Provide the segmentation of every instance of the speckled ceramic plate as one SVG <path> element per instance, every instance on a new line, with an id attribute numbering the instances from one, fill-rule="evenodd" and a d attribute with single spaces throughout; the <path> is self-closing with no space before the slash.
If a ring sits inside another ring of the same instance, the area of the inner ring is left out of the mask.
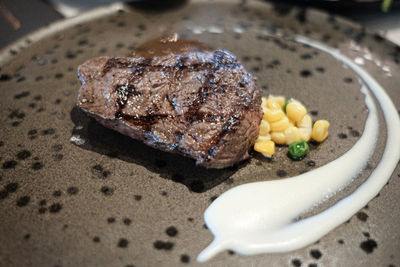
<path id="1" fill-rule="evenodd" d="M 218 195 L 239 184 L 289 177 L 321 166 L 340 156 L 355 144 L 363 130 L 367 113 L 356 75 L 329 55 L 278 36 L 304 35 L 332 46 L 359 63 L 381 83 L 398 108 L 400 104 L 399 86 L 400 82 L 400 48 L 355 24 L 314 10 L 302 10 L 255 1 L 240 4 L 233 1 L 195 1 L 164 11 L 151 12 L 133 7 L 117 6 L 97 10 L 76 18 L 54 24 L 21 40 L 1 52 L 0 103 L 0 266 L 160 266 L 197 265 L 196 256 L 214 239 L 202 220 L 204 211 Z M 198 40 L 215 47 L 231 50 L 257 78 L 264 95 L 271 93 L 297 98 L 309 108 L 314 119 L 326 119 L 331 122 L 330 136 L 323 144 L 311 146 L 311 151 L 304 160 L 294 162 L 286 157 L 287 148 L 281 146 L 271 161 L 253 153 L 248 161 L 224 170 L 209 170 L 197 167 L 192 160 L 158 151 L 103 127 L 77 109 L 75 105 L 80 84 L 76 76 L 77 66 L 87 59 L 100 55 L 119 56 L 129 55 L 136 46 L 147 40 L 175 32 L 184 38 Z M 400 263 L 400 234 L 399 227 L 400 171 L 398 166 L 388 183 L 377 197 L 351 219 L 311 246 L 289 253 L 242 256 L 226 250 L 204 265 L 221 266 L 392 266 Z M 381 117 L 381 129 L 376 151 L 361 176 L 339 193 L 310 213 L 324 209 L 350 193 L 367 178 L 381 157 L 386 138 L 384 121 Z"/>

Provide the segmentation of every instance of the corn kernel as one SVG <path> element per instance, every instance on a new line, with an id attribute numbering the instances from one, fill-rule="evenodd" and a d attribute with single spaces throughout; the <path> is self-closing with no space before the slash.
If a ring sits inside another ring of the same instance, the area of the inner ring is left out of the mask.
<path id="1" fill-rule="evenodd" d="M 261 120 L 260 126 L 259 129 L 259 135 L 261 136 L 265 136 L 269 134 L 270 130 L 270 126 L 268 122 L 264 120 Z"/>
<path id="2" fill-rule="evenodd" d="M 261 106 L 263 107 L 267 107 L 267 98 L 266 97 L 262 97 L 262 102 Z"/>
<path id="3" fill-rule="evenodd" d="M 263 120 L 265 120 L 271 123 L 272 122 L 274 122 L 282 120 L 285 116 L 284 111 L 283 113 L 282 109 L 276 109 L 274 110 L 268 110 L 263 116 Z"/>
<path id="4" fill-rule="evenodd" d="M 286 117 L 282 118 L 284 119 L 274 122 L 270 123 L 270 127 L 272 132 L 282 132 L 288 128 L 290 124 L 288 118 Z"/>
<path id="5" fill-rule="evenodd" d="M 286 108 L 286 113 L 289 118 L 294 121 L 297 122 L 301 121 L 304 116 L 306 115 L 307 111 L 305 107 L 299 102 L 295 101 L 293 101 L 289 103 Z"/>
<path id="6" fill-rule="evenodd" d="M 267 108 L 271 109 L 272 110 L 277 110 L 281 109 L 280 105 L 276 101 L 272 99 L 268 99 L 267 102 Z"/>
<path id="7" fill-rule="evenodd" d="M 311 136 L 312 128 L 299 128 L 299 132 L 302 140 L 305 140 L 307 142 L 309 141 Z"/>
<path id="8" fill-rule="evenodd" d="M 264 141 L 260 142 L 256 142 L 254 146 L 254 150 L 268 156 L 272 156 L 274 154 L 275 150 L 275 143 L 272 141 Z"/>
<path id="9" fill-rule="evenodd" d="M 286 100 L 284 96 L 275 96 L 275 101 L 280 105 L 281 109 L 282 109 L 284 105 Z"/>
<path id="10" fill-rule="evenodd" d="M 311 134 L 311 138 L 316 141 L 319 142 L 321 142 L 325 140 L 328 135 L 329 122 L 325 120 L 319 120 L 314 123 L 313 129 Z"/>
<path id="11" fill-rule="evenodd" d="M 268 99 L 270 99 L 276 102 L 280 105 L 280 106 L 282 109 L 284 105 L 286 100 L 284 96 L 279 96 L 269 95 Z"/>
<path id="12" fill-rule="evenodd" d="M 311 129 L 312 127 L 312 120 L 310 115 L 307 114 L 303 116 L 302 120 L 297 123 L 296 122 L 297 127 L 302 128 L 307 128 Z"/>
<path id="13" fill-rule="evenodd" d="M 284 133 L 282 132 L 273 132 L 269 135 L 271 136 L 271 140 L 278 144 L 285 144 L 286 142 L 286 138 Z"/>
<path id="14" fill-rule="evenodd" d="M 270 134 L 268 134 L 264 136 L 258 136 L 258 137 L 255 142 L 255 143 L 260 142 L 262 142 L 271 140 L 271 138 Z"/>
<path id="15" fill-rule="evenodd" d="M 286 139 L 286 144 L 288 144 L 288 145 L 294 142 L 297 142 L 302 140 L 299 130 L 297 127 L 288 127 L 284 132 Z"/>

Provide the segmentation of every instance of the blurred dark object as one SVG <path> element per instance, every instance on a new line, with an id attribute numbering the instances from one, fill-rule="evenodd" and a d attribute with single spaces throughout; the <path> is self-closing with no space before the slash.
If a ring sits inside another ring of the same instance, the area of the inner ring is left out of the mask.
<path id="1" fill-rule="evenodd" d="M 313 7 L 324 10 L 332 14 L 340 15 L 363 24 L 367 27 L 384 33 L 388 32 L 388 38 L 399 43 L 400 43 L 400 0 L 393 0 L 389 12 L 385 13 L 381 11 L 381 7 L 382 1 L 366 0 L 340 0 L 336 1 L 328 0 L 289 0 L 285 1 L 273 0 L 271 1 L 277 9 L 287 10 L 294 6 L 307 7 Z M 54 21 L 64 18 L 66 16 L 57 12 L 54 6 L 50 5 L 50 0 L 0 0 L 0 49 L 8 45 L 19 38 L 40 28 Z M 158 12 L 168 9 L 178 8 L 191 0 L 122 0 L 125 1 L 130 1 L 129 5 L 142 10 Z M 107 0 L 98 0 L 100 4 Z M 79 0 L 65 0 L 70 2 Z M 61 2 L 63 0 L 53 0 Z M 84 9 L 79 12 L 85 12 Z M 87 1 L 81 0 L 82 3 Z"/>
<path id="2" fill-rule="evenodd" d="M 31 32 L 56 20 L 63 18 L 63 16 L 58 13 L 50 6 L 39 0 L 0 0 L 0 7 L 2 10 L 0 14 L 0 49 L 21 37 Z M 10 14 L 12 19 L 10 20 Z"/>
<path id="3" fill-rule="evenodd" d="M 290 5 L 294 5 L 304 7 L 308 7 L 310 6 L 325 10 L 332 12 L 336 14 L 347 14 L 351 15 L 352 13 L 359 12 L 367 10 L 378 12 L 382 12 L 381 5 L 382 7 L 382 0 L 339 0 L 335 1 L 329 0 L 287 0 L 285 1 L 273 0 L 268 2 L 274 2 L 275 4 Z M 393 8 L 400 7 L 400 0 L 391 0 L 391 6 L 389 10 Z"/>
<path id="4" fill-rule="evenodd" d="M 359 23 L 370 29 L 375 31 L 384 37 L 397 44 L 400 45 L 400 0 L 393 0 L 389 9 L 388 12 L 382 12 L 382 1 L 368 0 L 340 0 L 336 1 L 326 0 L 289 0 L 285 1 L 269 0 L 274 6 L 274 8 L 280 12 L 290 12 L 293 6 L 297 6 L 303 8 L 309 8 L 307 7 L 315 8 L 326 11 L 328 13 L 334 15 L 338 15 Z"/>
<path id="5" fill-rule="evenodd" d="M 168 9 L 172 9 L 176 8 L 186 2 L 186 0 L 42 0 L 50 5 L 61 14 L 66 17 L 72 17 L 78 15 L 91 9 L 112 4 L 119 3 L 125 3 L 130 5 L 136 8 L 147 11 L 160 11 Z"/>
<path id="6" fill-rule="evenodd" d="M 170 9 L 178 8 L 178 7 L 183 5 L 188 2 L 190 1 L 186 0 L 144 0 L 146 1 L 142 1 L 127 3 L 132 7 L 147 11 L 162 11 Z"/>

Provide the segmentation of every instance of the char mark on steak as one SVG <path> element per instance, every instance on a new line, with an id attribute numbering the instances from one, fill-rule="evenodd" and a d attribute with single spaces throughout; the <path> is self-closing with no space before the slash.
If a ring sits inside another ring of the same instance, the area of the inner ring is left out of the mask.
<path id="1" fill-rule="evenodd" d="M 258 136 L 259 123 L 262 117 L 260 92 L 256 86 L 253 78 L 230 52 L 223 50 L 192 52 L 149 58 L 137 57 L 119 58 L 101 57 L 88 60 L 77 69 L 82 85 L 79 92 L 78 106 L 105 126 L 142 141 L 152 147 L 166 151 L 178 153 L 194 158 L 197 164 L 210 168 L 225 168 L 249 157 L 248 150 Z"/>

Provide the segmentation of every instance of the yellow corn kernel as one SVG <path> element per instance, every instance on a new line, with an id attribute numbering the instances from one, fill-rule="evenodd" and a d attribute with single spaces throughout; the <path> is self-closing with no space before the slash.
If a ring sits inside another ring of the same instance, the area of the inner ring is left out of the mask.
<path id="1" fill-rule="evenodd" d="M 286 113 L 288 117 L 296 123 L 302 120 L 305 115 L 307 114 L 307 110 L 306 109 L 301 103 L 296 101 L 291 101 L 286 107 Z"/>
<path id="2" fill-rule="evenodd" d="M 271 136 L 271 140 L 278 144 L 285 144 L 286 142 L 286 138 L 284 133 L 282 132 L 273 132 L 269 135 Z"/>
<path id="3" fill-rule="evenodd" d="M 279 104 L 282 109 L 285 103 L 285 99 L 286 100 L 284 96 L 279 96 L 269 95 L 268 99 L 270 99 L 278 103 Z"/>
<path id="4" fill-rule="evenodd" d="M 311 129 L 312 127 L 312 120 L 310 115 L 307 114 L 303 116 L 302 120 L 297 123 L 296 122 L 297 127 L 302 128 L 307 128 Z"/>
<path id="5" fill-rule="evenodd" d="M 268 99 L 267 102 L 267 108 L 271 109 L 272 110 L 278 110 L 282 108 L 280 106 L 279 103 L 272 99 Z"/>
<path id="6" fill-rule="evenodd" d="M 325 140 L 328 135 L 329 122 L 325 120 L 319 120 L 314 123 L 313 129 L 311 134 L 311 138 L 316 141 L 319 142 L 321 142 Z"/>
<path id="7" fill-rule="evenodd" d="M 274 154 L 275 150 L 275 143 L 272 141 L 262 141 L 260 142 L 256 142 L 254 146 L 254 150 L 263 154 L 266 156 L 271 156 Z"/>
<path id="8" fill-rule="evenodd" d="M 272 139 L 271 138 L 270 134 L 269 134 L 262 136 L 258 136 L 258 137 L 255 142 L 255 143 L 260 142 L 268 141 Z"/>
<path id="9" fill-rule="evenodd" d="M 262 102 L 261 106 L 263 107 L 267 107 L 267 98 L 266 97 L 262 97 Z"/>
<path id="10" fill-rule="evenodd" d="M 308 114 L 306 114 L 300 122 L 296 123 L 296 124 L 299 128 L 299 132 L 303 141 L 304 139 L 307 143 L 310 139 L 312 130 L 312 120 L 310 115 Z"/>
<path id="11" fill-rule="evenodd" d="M 282 132 L 288 128 L 290 124 L 289 119 L 285 116 L 283 119 L 275 122 L 270 123 L 270 128 L 272 132 Z"/>
<path id="12" fill-rule="evenodd" d="M 284 96 L 275 96 L 275 101 L 279 104 L 282 109 L 284 105 L 286 100 Z"/>
<path id="13" fill-rule="evenodd" d="M 282 109 L 276 109 L 274 110 L 266 110 L 268 111 L 263 114 L 263 120 L 265 120 L 271 123 L 274 122 L 276 122 L 282 120 L 285 116 L 284 111 L 283 113 Z"/>
<path id="14" fill-rule="evenodd" d="M 312 128 L 299 128 L 299 132 L 301 137 L 301 140 L 305 140 L 307 142 L 309 141 L 311 136 Z"/>
<path id="15" fill-rule="evenodd" d="M 264 120 L 261 120 L 260 126 L 259 129 L 259 135 L 261 136 L 265 136 L 269 134 L 270 130 L 270 126 L 268 122 Z"/>
<path id="16" fill-rule="evenodd" d="M 288 127 L 284 132 L 286 140 L 286 144 L 288 144 L 288 145 L 294 142 L 297 142 L 302 140 L 299 130 L 297 127 L 295 127 L 291 126 L 293 127 Z"/>

